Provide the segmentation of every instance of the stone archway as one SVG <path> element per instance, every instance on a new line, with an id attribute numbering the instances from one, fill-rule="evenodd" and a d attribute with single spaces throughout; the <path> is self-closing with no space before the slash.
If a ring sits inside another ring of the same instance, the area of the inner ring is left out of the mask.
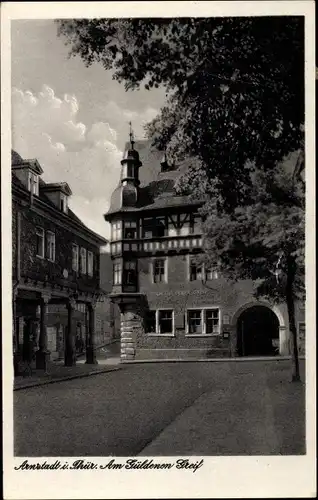
<path id="1" fill-rule="evenodd" d="M 241 306 L 232 318 L 232 325 L 233 329 L 236 333 L 236 344 L 235 349 L 238 356 L 253 356 L 285 355 L 289 354 L 288 332 L 286 328 L 285 319 L 278 306 L 274 306 L 266 302 L 251 302 Z"/>

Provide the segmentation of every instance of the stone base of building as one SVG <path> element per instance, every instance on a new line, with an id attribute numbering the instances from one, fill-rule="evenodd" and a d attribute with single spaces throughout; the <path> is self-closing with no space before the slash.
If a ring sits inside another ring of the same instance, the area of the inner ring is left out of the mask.
<path id="1" fill-rule="evenodd" d="M 194 361 L 201 359 L 226 358 L 231 357 L 231 353 L 228 349 L 216 348 L 211 349 L 207 348 L 197 349 L 188 349 L 184 348 L 172 349 L 156 349 L 138 348 L 136 352 L 134 359 L 135 361 L 142 360 L 156 360 L 160 359 L 167 360 L 172 359 L 185 360 L 191 359 Z"/>

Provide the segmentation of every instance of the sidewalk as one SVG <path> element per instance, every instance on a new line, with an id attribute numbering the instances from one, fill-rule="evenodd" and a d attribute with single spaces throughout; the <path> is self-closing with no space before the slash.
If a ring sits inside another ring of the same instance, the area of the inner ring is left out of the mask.
<path id="1" fill-rule="evenodd" d="M 26 371 L 26 376 L 16 376 L 14 380 L 14 390 L 18 390 L 48 384 L 70 380 L 77 378 L 80 378 L 107 372 L 119 370 L 120 366 L 113 364 L 106 364 L 89 365 L 84 362 L 78 362 L 76 366 L 70 367 L 66 367 L 62 364 L 50 362 L 46 373 L 42 370 L 32 370 L 33 373 Z"/>

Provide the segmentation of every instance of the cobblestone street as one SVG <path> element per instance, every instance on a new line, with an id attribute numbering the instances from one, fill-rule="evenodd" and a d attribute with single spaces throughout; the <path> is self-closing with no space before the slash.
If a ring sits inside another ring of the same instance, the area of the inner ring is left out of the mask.
<path id="1" fill-rule="evenodd" d="M 16 391 L 14 395 L 15 439 L 15 453 L 19 456 L 85 456 L 172 455 L 193 454 L 198 455 L 305 454 L 305 416 L 304 383 L 291 383 L 291 363 L 288 359 L 279 361 L 196 363 L 164 363 L 124 365 L 120 370 L 79 379 Z M 304 382 L 304 364 L 301 363 L 302 378 Z"/>

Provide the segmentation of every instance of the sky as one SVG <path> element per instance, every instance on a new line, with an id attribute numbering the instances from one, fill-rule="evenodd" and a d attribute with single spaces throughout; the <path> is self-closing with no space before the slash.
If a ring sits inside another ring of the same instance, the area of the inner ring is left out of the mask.
<path id="1" fill-rule="evenodd" d="M 12 84 L 12 146 L 24 159 L 37 158 L 44 171 L 43 178 L 46 182 L 68 182 L 73 193 L 70 200 L 70 206 L 74 211 L 89 228 L 107 238 L 111 237 L 109 225 L 102 216 L 108 210 L 111 193 L 118 183 L 124 145 L 128 139 L 129 129 L 128 122 L 132 121 L 136 140 L 144 137 L 143 125 L 154 118 L 165 101 L 165 89 L 131 91 L 125 92 L 124 85 L 112 80 L 112 72 L 104 70 L 101 65 L 95 64 L 88 69 L 79 57 L 68 58 L 69 48 L 65 46 L 64 39 L 57 36 L 57 27 L 52 20 L 16 20 L 11 22 Z"/>

